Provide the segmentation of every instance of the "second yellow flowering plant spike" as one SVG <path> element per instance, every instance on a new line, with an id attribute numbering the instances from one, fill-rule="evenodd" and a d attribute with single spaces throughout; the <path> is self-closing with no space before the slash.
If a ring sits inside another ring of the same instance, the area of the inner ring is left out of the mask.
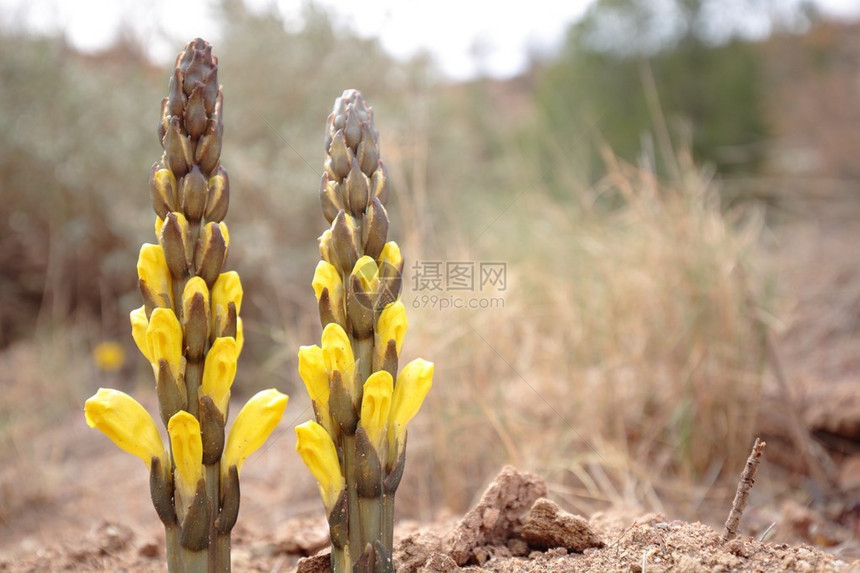
<path id="1" fill-rule="evenodd" d="M 323 329 L 320 345 L 299 348 L 299 372 L 312 401 L 316 420 L 297 426 L 297 450 L 318 482 L 330 529 L 332 570 L 336 572 L 385 573 L 394 571 L 392 560 L 394 497 L 404 470 L 407 424 L 417 413 L 432 383 L 433 364 L 418 358 L 398 372 L 400 355 L 407 328 L 405 306 L 399 301 L 403 261 L 398 244 L 387 239 L 389 219 L 385 207 L 388 194 L 387 174 L 380 157 L 372 111 L 357 90 L 347 90 L 337 100 L 327 122 L 325 171 L 320 186 L 321 209 L 330 226 L 319 239 L 321 259 L 311 280 Z"/>
<path id="2" fill-rule="evenodd" d="M 150 470 L 150 494 L 157 513 L 165 527 L 169 573 L 230 572 L 230 534 L 239 512 L 239 472 L 246 457 L 261 446 L 281 419 L 288 397 L 273 389 L 258 393 L 242 408 L 225 439 L 225 429 L 232 386 L 243 341 L 240 313 L 243 291 L 238 273 L 224 270 L 231 237 L 224 221 L 229 203 L 229 179 L 220 159 L 222 131 L 222 92 L 217 80 L 218 64 L 208 43 L 196 38 L 179 55 L 162 104 L 158 135 L 165 153 L 153 167 L 150 180 L 152 204 L 156 215 L 156 242 L 142 245 L 137 266 L 143 305 L 130 313 L 132 336 L 142 354 L 153 367 L 160 417 L 170 439 L 163 441 L 153 417 L 128 394 L 103 388 L 85 403 L 86 422 L 109 436 L 119 447 L 141 458 Z"/>

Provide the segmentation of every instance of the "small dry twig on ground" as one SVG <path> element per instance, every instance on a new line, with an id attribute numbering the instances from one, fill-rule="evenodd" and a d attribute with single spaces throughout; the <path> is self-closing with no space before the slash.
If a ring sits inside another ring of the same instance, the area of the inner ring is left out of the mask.
<path id="1" fill-rule="evenodd" d="M 735 538 L 737 534 L 737 530 L 744 510 L 747 504 L 749 493 L 753 486 L 755 481 L 755 476 L 760 459 L 767 442 L 762 442 L 757 437 L 739 482 L 733 502 L 731 511 L 725 524 L 725 528 L 721 540 L 725 542 Z"/>

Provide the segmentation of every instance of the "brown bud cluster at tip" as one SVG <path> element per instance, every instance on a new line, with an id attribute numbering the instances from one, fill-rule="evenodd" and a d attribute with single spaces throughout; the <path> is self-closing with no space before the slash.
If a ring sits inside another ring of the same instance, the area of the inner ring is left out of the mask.
<path id="1" fill-rule="evenodd" d="M 178 55 L 168 88 L 168 94 L 162 102 L 158 133 L 164 152 L 159 163 L 154 164 L 150 180 L 153 208 L 158 216 L 165 221 L 163 236 L 166 240 L 164 245 L 172 275 L 178 279 L 201 275 L 210 287 L 221 269 L 227 249 L 218 232 L 208 228 L 210 223 L 220 223 L 226 215 L 229 203 L 229 181 L 226 170 L 220 164 L 223 128 L 222 113 L 222 92 L 218 82 L 218 61 L 208 43 L 200 38 L 187 43 L 184 51 Z"/>
<path id="2" fill-rule="evenodd" d="M 354 217 L 361 217 L 376 197 L 383 205 L 387 198 L 387 180 L 384 167 L 379 157 L 378 133 L 374 127 L 372 109 L 366 105 L 360 93 L 355 90 L 347 90 L 336 101 L 332 112 L 328 117 L 325 142 L 327 154 L 324 173 L 320 191 L 322 207 L 327 220 L 331 223 L 340 210 L 344 210 Z"/>

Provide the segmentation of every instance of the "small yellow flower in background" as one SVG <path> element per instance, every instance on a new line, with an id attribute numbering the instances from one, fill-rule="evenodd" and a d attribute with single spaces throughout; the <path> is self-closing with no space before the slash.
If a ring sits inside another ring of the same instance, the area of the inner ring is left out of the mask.
<path id="1" fill-rule="evenodd" d="M 230 395 L 230 389 L 235 378 L 237 368 L 238 352 L 236 340 L 231 337 L 221 337 L 216 339 L 205 358 L 201 388 L 201 393 L 211 397 L 215 405 L 222 413 L 226 413 Z"/>
<path id="2" fill-rule="evenodd" d="M 193 498 L 197 488 L 198 483 L 203 476 L 202 453 L 203 449 L 200 425 L 197 419 L 186 411 L 180 411 L 171 417 L 168 423 L 168 432 L 170 439 L 175 467 L 175 480 L 176 486 L 185 504 L 189 504 Z"/>
<path id="3" fill-rule="evenodd" d="M 121 344 L 115 341 L 104 341 L 96 345 L 93 350 L 93 358 L 96 365 L 100 370 L 107 372 L 114 372 L 120 370 L 125 363 L 125 352 Z"/>
<path id="4" fill-rule="evenodd" d="M 174 379 L 178 381 L 183 368 L 184 358 L 182 354 L 183 330 L 173 310 L 165 308 L 155 308 L 151 314 L 146 331 L 146 338 L 148 357 L 152 363 L 157 376 L 159 360 L 166 359 Z"/>
<path id="5" fill-rule="evenodd" d="M 234 421 L 227 439 L 222 458 L 222 473 L 226 473 L 230 467 L 235 465 L 238 473 L 244 461 L 247 457 L 262 446 L 281 419 L 289 397 L 275 389 L 267 389 L 259 392 L 249 399 L 240 411 Z"/>
<path id="6" fill-rule="evenodd" d="M 111 439 L 121 449 L 138 457 L 149 467 L 153 457 L 159 457 L 164 464 L 167 458 L 166 451 L 154 420 L 141 404 L 125 393 L 117 390 L 101 388 L 95 395 L 85 402 L 85 418 L 88 425 L 101 431 Z"/>
<path id="7" fill-rule="evenodd" d="M 398 451 L 404 447 L 403 439 L 406 433 L 408 422 L 416 415 L 432 385 L 434 366 L 432 362 L 417 358 L 405 366 L 398 375 L 394 389 L 389 417 L 390 426 L 389 431 L 389 438 L 392 453 L 396 443 Z"/>
<path id="8" fill-rule="evenodd" d="M 388 426 L 393 389 L 393 379 L 390 373 L 386 371 L 377 371 L 369 376 L 364 385 L 359 425 L 364 428 L 371 443 L 377 451 L 381 452 L 382 439 Z"/>
<path id="9" fill-rule="evenodd" d="M 351 388 L 348 382 L 351 378 L 355 361 L 353 351 L 348 336 L 342 327 L 335 323 L 330 323 L 324 328 L 321 339 L 322 351 L 325 368 L 330 377 L 332 372 L 336 370 L 340 372 L 346 385 L 346 389 Z"/>
<path id="10" fill-rule="evenodd" d="M 296 427 L 297 442 L 296 449 L 318 483 L 323 503 L 329 513 L 345 486 L 345 481 L 340 469 L 335 445 L 327 431 L 319 424 L 313 421 L 308 421 Z"/>
<path id="11" fill-rule="evenodd" d="M 173 298 L 172 289 L 172 281 L 163 249 L 160 245 L 144 243 L 140 250 L 137 268 L 139 279 L 143 282 L 142 287 L 153 302 L 160 307 L 171 307 Z"/>

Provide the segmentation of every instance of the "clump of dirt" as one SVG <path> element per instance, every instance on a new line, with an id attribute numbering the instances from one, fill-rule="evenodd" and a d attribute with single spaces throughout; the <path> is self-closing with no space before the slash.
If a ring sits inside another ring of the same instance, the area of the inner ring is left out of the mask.
<path id="1" fill-rule="evenodd" d="M 766 544 L 747 537 L 722 543 L 719 532 L 704 524 L 669 520 L 659 513 L 637 517 L 611 512 L 593 514 L 589 519 L 571 514 L 546 498 L 546 485 L 541 478 L 506 466 L 487 490 L 477 505 L 459 521 L 443 520 L 428 524 L 403 523 L 397 528 L 394 558 L 398 573 L 443 573 L 466 572 L 526 573 L 599 572 L 688 572 L 709 571 L 756 572 L 779 571 L 835 572 L 860 570 L 860 561 L 849 563 L 808 545 Z M 106 522 L 77 538 L 15 558 L 0 558 L 0 571 L 22 573 L 62 570 L 73 571 L 133 571 L 145 573 L 165 570 L 163 538 L 135 532 L 127 526 Z M 299 517 L 270 532 L 254 531 L 238 526 L 233 535 L 233 569 L 246 572 L 296 571 L 302 573 L 329 571 L 327 528 L 323 519 Z"/>
<path id="2" fill-rule="evenodd" d="M 668 520 L 661 514 L 651 514 L 633 520 L 609 513 L 597 513 L 589 520 L 566 512 L 553 502 L 544 498 L 546 486 L 541 478 L 506 467 L 489 487 L 477 505 L 446 532 L 436 524 L 401 537 L 394 554 L 398 573 L 451 573 L 456 572 L 539 573 L 632 571 L 637 572 L 679 572 L 718 571 L 761 572 L 779 570 L 827 572 L 848 571 L 860 567 L 860 561 L 849 564 L 810 546 L 773 545 L 742 537 L 723 543 L 718 532 L 704 524 Z M 298 573 L 329 571 L 328 554 L 323 554 L 299 561 Z"/>

